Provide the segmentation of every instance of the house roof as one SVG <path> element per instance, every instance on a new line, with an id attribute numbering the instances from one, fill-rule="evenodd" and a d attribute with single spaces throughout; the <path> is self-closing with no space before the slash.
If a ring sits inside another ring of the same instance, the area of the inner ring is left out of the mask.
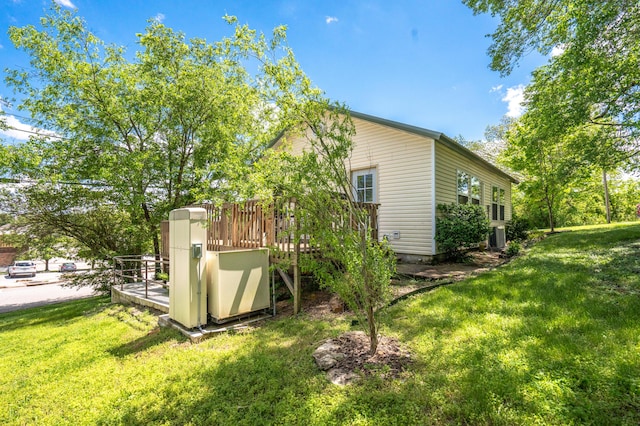
<path id="1" fill-rule="evenodd" d="M 414 134 L 427 137 L 433 139 L 438 142 L 473 161 L 479 162 L 499 175 L 507 179 L 516 184 L 520 182 L 491 163 L 460 144 L 443 133 L 382 118 L 354 111 L 349 111 L 350 115 L 355 118 L 379 124 L 388 127 Z"/>
<path id="2" fill-rule="evenodd" d="M 473 161 L 480 163 L 497 174 L 518 185 L 519 181 L 491 163 L 460 144 L 443 133 L 382 118 L 366 114 L 351 110 L 349 110 L 350 116 L 359 119 L 414 134 L 430 138 L 438 142 Z M 281 131 L 268 146 L 272 148 L 281 138 L 286 131 Z"/>

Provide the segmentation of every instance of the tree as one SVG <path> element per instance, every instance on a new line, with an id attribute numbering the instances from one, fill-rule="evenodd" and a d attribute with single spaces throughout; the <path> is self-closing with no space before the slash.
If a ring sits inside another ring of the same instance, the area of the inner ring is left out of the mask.
<path id="1" fill-rule="evenodd" d="M 364 205 L 356 202 L 347 164 L 352 148 L 352 136 L 355 130 L 347 112 L 343 107 L 318 100 L 307 104 L 300 124 L 289 129 L 286 135 L 306 135 L 308 146 L 301 155 L 290 154 L 285 139 L 282 149 L 269 153 L 258 166 L 254 179 L 272 195 L 275 187 L 280 200 L 295 199 L 295 218 L 299 228 L 296 233 L 296 242 L 309 237 L 311 246 L 316 248 L 318 255 L 307 256 L 301 259 L 302 267 L 313 274 L 323 286 L 338 294 L 363 325 L 369 338 L 371 355 L 375 353 L 378 345 L 378 323 L 376 311 L 383 306 L 390 296 L 389 288 L 391 277 L 395 270 L 395 257 L 386 242 L 380 243 L 374 238 L 369 214 Z"/>
<path id="2" fill-rule="evenodd" d="M 534 70 L 532 82 L 525 90 L 525 112 L 506 134 L 509 146 L 505 156 L 510 167 L 523 174 L 525 178 L 521 188 L 527 196 L 545 203 L 549 218 L 548 225 L 553 230 L 557 223 L 557 213 L 570 188 L 584 186 L 584 182 L 591 179 L 594 169 L 599 171 L 602 181 L 606 217 L 610 218 L 607 181 L 607 173 L 625 165 L 637 152 L 636 142 L 628 132 L 623 131 L 617 125 L 605 125 L 604 118 L 599 125 L 592 122 L 581 122 L 573 117 L 574 112 L 569 105 L 571 97 L 567 96 L 567 90 L 554 71 L 556 64 L 551 64 Z"/>
<path id="3" fill-rule="evenodd" d="M 548 223 L 549 228 L 554 231 L 556 224 L 556 213 L 569 188 L 569 184 L 578 177 L 582 166 L 582 162 L 569 147 L 565 139 L 556 135 L 554 123 L 546 122 L 531 111 L 527 111 L 517 123 L 513 125 L 507 133 L 508 147 L 503 153 L 504 161 L 512 168 L 522 174 L 524 178 L 519 188 L 527 197 L 543 205 L 547 213 Z"/>
<path id="4" fill-rule="evenodd" d="M 540 95 L 529 97 L 528 105 L 544 104 L 548 118 L 552 113 L 563 118 L 564 127 L 569 135 L 577 127 L 589 124 L 615 128 L 626 141 L 628 151 L 637 153 L 640 148 L 637 137 L 640 133 L 640 99 L 637 95 L 640 85 L 640 7 L 637 1 L 621 0 L 605 1 L 595 0 L 571 1 L 521 0 L 506 2 L 499 0 L 463 0 L 476 13 L 489 13 L 500 18 L 500 24 L 492 35 L 493 43 L 489 50 L 491 61 L 490 67 L 504 75 L 509 74 L 525 54 L 534 49 L 546 55 L 554 49 L 561 53 L 554 56 L 548 65 L 536 70 L 533 84 L 535 88 L 529 91 Z"/>
<path id="5" fill-rule="evenodd" d="M 169 211 L 191 203 L 233 197 L 236 191 L 232 184 L 248 173 L 251 164 L 261 156 L 269 141 L 288 123 L 295 104 L 306 96 L 306 80 L 286 43 L 285 27 L 275 28 L 271 39 L 237 23 L 234 17 L 224 17 L 235 29 L 233 35 L 213 44 L 197 38 L 189 40 L 153 19 L 138 39 L 139 50 L 132 56 L 122 47 L 107 45 L 90 32 L 83 19 L 56 6 L 41 21 L 40 26 L 12 27 L 9 31 L 13 45 L 30 55 L 31 65 L 28 69 L 9 70 L 7 81 L 23 98 L 19 108 L 29 111 L 37 126 L 52 132 L 52 136 L 35 138 L 7 153 L 19 162 L 8 163 L 9 173 L 32 183 L 10 195 L 26 200 L 20 213 L 31 217 L 31 223 L 44 219 L 62 234 L 78 238 L 89 229 L 91 247 L 95 255 L 134 254 L 146 251 L 151 241 L 154 253 L 159 254 L 159 222 L 167 217 Z M 259 65 L 256 74 L 251 76 L 243 65 L 248 62 Z M 88 224 L 89 220 L 101 220 L 111 232 L 100 232 L 98 224 Z M 131 244 L 125 241 L 135 235 Z"/>

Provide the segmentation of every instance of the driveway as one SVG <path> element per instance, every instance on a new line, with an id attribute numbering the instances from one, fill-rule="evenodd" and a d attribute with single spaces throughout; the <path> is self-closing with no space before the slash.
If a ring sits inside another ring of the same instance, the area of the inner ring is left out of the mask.
<path id="1" fill-rule="evenodd" d="M 7 312 L 82 298 L 94 296 L 96 295 L 93 289 L 88 287 L 72 288 L 62 286 L 63 281 L 61 281 L 60 274 L 55 272 L 40 272 L 33 278 L 10 278 L 4 274 L 0 276 L 0 313 Z"/>

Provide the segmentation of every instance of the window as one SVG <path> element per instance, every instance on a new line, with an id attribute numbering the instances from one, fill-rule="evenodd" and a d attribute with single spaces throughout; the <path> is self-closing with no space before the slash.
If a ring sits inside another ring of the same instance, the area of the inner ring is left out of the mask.
<path id="1" fill-rule="evenodd" d="M 479 179 L 475 177 L 471 176 L 471 202 L 473 204 L 480 205 L 481 203 L 481 184 Z"/>
<path id="2" fill-rule="evenodd" d="M 377 198 L 376 196 L 375 179 L 375 169 L 366 169 L 368 170 L 363 170 L 352 172 L 352 182 L 354 194 L 354 199 L 359 202 L 375 203 Z"/>
<path id="3" fill-rule="evenodd" d="M 492 189 L 492 220 L 499 220 L 503 221 L 505 217 L 505 190 L 499 187 L 493 186 Z"/>
<path id="4" fill-rule="evenodd" d="M 470 176 L 466 173 L 462 171 L 457 171 L 457 191 L 458 197 L 457 195 L 458 204 L 467 204 L 469 200 L 469 189 L 470 185 L 469 184 Z"/>
<path id="5" fill-rule="evenodd" d="M 482 193 L 480 180 L 476 177 L 462 171 L 457 171 L 457 198 L 458 204 L 467 204 L 469 203 L 479 205 L 481 204 L 481 195 Z"/>

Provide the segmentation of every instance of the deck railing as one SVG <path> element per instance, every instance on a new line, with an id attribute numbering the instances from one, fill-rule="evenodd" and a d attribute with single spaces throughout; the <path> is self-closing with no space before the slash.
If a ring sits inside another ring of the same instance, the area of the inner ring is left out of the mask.
<path id="1" fill-rule="evenodd" d="M 291 261 L 295 254 L 308 254 L 314 251 L 309 236 L 299 238 L 299 245 L 295 245 L 295 236 L 299 231 L 298 225 L 295 220 L 295 210 L 298 206 L 294 200 L 267 205 L 258 200 L 252 200 L 242 203 L 225 203 L 220 205 L 204 204 L 191 206 L 204 208 L 207 213 L 207 251 L 220 251 L 267 247 L 272 248 L 271 257 L 274 262 Z M 378 240 L 378 204 L 368 203 L 355 203 L 356 207 L 364 210 L 368 221 L 367 226 L 374 239 Z M 163 221 L 161 225 L 162 249 L 162 259 L 169 259 L 169 221 Z"/>

